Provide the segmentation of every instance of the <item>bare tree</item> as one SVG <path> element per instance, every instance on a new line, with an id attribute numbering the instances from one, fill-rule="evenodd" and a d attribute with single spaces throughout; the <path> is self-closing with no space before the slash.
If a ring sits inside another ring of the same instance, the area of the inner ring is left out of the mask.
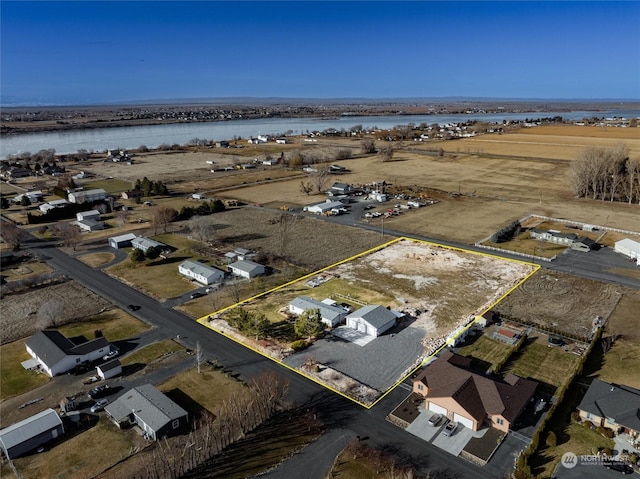
<path id="1" fill-rule="evenodd" d="M 625 191 L 625 197 L 629 204 L 633 203 L 634 199 L 638 199 L 640 203 L 640 159 L 636 158 L 628 158 L 625 165 L 626 172 Z"/>
<path id="2" fill-rule="evenodd" d="M 116 220 L 120 227 L 123 227 L 126 223 L 129 216 L 129 210 L 127 209 L 123 209 L 116 211 L 115 216 Z"/>
<path id="3" fill-rule="evenodd" d="M 154 229 L 154 235 L 157 234 L 157 231 L 160 226 L 163 226 L 164 233 L 165 231 L 166 233 L 168 224 L 176 219 L 177 215 L 177 211 L 173 208 L 158 206 L 151 210 L 151 215 L 150 222 Z"/>
<path id="4" fill-rule="evenodd" d="M 196 344 L 195 354 L 194 357 L 196 364 L 198 374 L 202 373 L 201 372 L 201 367 L 204 362 L 204 352 L 199 341 L 197 341 Z"/>
<path id="5" fill-rule="evenodd" d="M 318 193 L 322 193 L 324 190 L 329 178 L 330 172 L 330 168 L 326 165 L 322 165 L 317 167 L 311 175 L 311 179 Z"/>
<path id="6" fill-rule="evenodd" d="M 214 232 L 214 228 L 211 219 L 205 216 L 196 215 L 191 218 L 188 222 L 188 226 L 195 238 L 202 242 L 206 242 L 210 241 L 213 236 Z"/>
<path id="7" fill-rule="evenodd" d="M 390 161 L 393 157 L 394 151 L 393 147 L 389 145 L 383 148 L 381 148 L 378 152 L 378 156 L 382 162 L 386 162 Z"/>
<path id="8" fill-rule="evenodd" d="M 77 226 L 70 223 L 60 223 L 55 226 L 54 230 L 61 239 L 66 247 L 72 247 L 75 252 L 76 247 L 80 241 L 81 235 L 80 229 Z"/>
<path id="9" fill-rule="evenodd" d="M 59 320 L 64 312 L 64 304 L 60 301 L 56 299 L 50 299 L 40 306 L 37 313 L 38 321 L 38 325 L 42 330 L 50 327 L 54 327 L 58 324 Z"/>
<path id="10" fill-rule="evenodd" d="M 376 149 L 375 145 L 375 141 L 371 138 L 364 138 L 360 143 L 361 153 L 366 154 L 370 154 L 375 153 Z"/>
<path id="11" fill-rule="evenodd" d="M 279 220 L 279 250 L 280 256 L 284 258 L 286 254 L 286 250 L 288 243 L 290 232 L 291 226 L 295 223 L 298 218 L 298 216 L 287 213 L 281 213 Z"/>
<path id="12" fill-rule="evenodd" d="M 313 183 L 309 181 L 305 181 L 303 179 L 300 183 L 300 191 L 305 194 L 308 195 L 313 191 Z"/>
<path id="13" fill-rule="evenodd" d="M 14 251 L 18 251 L 21 247 L 22 243 L 27 237 L 27 233 L 23 230 L 14 224 L 9 221 L 4 221 L 0 229 L 0 233 L 3 239 L 11 246 Z"/>

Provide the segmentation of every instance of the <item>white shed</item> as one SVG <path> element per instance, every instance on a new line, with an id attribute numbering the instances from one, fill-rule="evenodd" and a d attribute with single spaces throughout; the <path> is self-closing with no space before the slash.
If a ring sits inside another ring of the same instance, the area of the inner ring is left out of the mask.
<path id="1" fill-rule="evenodd" d="M 79 212 L 76 214 L 76 218 L 79 222 L 80 221 L 87 219 L 99 220 L 100 218 L 100 212 L 97 210 L 88 210 L 90 211 Z"/>
<path id="2" fill-rule="evenodd" d="M 122 365 L 118 359 L 114 359 L 96 367 L 96 372 L 99 377 L 103 380 L 111 378 L 116 376 L 122 373 Z"/>
<path id="3" fill-rule="evenodd" d="M 626 238 L 616 242 L 614 249 L 617 252 L 629 257 L 633 259 L 640 259 L 640 242 L 633 240 L 629 238 Z"/>

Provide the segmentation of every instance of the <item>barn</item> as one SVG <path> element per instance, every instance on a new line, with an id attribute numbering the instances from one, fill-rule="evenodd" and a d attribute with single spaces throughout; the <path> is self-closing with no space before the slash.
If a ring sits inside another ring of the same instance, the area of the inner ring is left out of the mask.
<path id="1" fill-rule="evenodd" d="M 640 242 L 633 240 L 629 238 L 626 238 L 616 242 L 614 249 L 615 251 L 624 255 L 632 259 L 640 260 Z"/>
<path id="2" fill-rule="evenodd" d="M 28 453 L 42 446 L 52 440 L 64 434 L 64 427 L 61 419 L 55 410 L 50 408 L 1 430 L 0 431 L 0 447 L 7 458 L 13 459 Z"/>

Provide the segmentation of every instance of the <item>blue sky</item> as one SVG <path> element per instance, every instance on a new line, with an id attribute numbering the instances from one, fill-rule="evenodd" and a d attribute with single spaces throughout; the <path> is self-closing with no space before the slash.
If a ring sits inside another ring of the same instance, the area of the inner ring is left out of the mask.
<path id="1" fill-rule="evenodd" d="M 328 2 L 243 2 L 98 1 L 42 2 L 1 0 L 0 100 L 2 104 L 89 104 L 160 99 L 219 97 L 364 98 L 456 97 L 535 98 L 611 98 L 640 99 L 640 2 L 509 2 Z"/>

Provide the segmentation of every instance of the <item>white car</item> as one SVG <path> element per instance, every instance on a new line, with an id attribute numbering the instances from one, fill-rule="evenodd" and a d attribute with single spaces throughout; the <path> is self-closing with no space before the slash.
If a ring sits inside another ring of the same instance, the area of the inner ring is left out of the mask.
<path id="1" fill-rule="evenodd" d="M 96 402 L 90 409 L 92 413 L 96 413 L 101 411 L 104 410 L 105 406 L 109 404 L 109 403 L 108 399 L 101 399 L 97 401 Z"/>
<path id="2" fill-rule="evenodd" d="M 107 361 L 117 356 L 118 356 L 119 352 L 118 350 L 111 350 L 111 351 L 104 356 L 103 355 L 103 360 L 106 361 Z"/>

